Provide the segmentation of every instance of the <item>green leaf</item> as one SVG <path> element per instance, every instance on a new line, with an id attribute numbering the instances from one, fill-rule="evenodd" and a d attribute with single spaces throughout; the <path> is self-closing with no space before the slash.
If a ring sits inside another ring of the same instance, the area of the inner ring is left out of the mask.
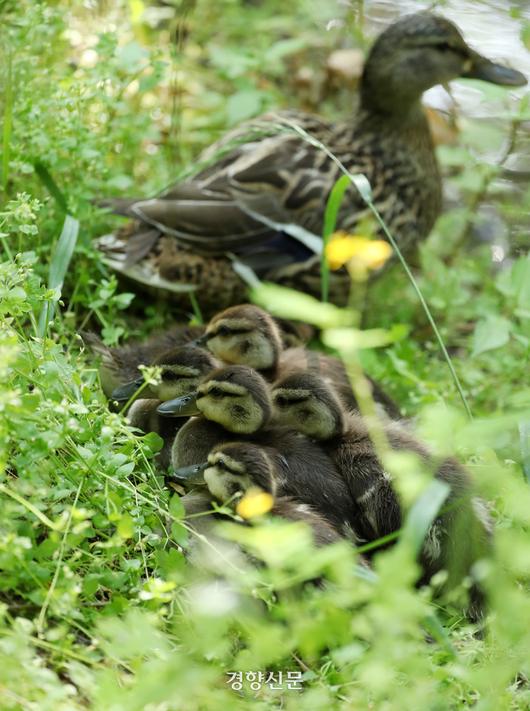
<path id="1" fill-rule="evenodd" d="M 133 40 L 127 44 L 119 48 L 116 53 L 116 62 L 118 67 L 123 71 L 129 74 L 132 74 L 138 71 L 148 56 L 148 51 L 137 42 Z"/>
<path id="2" fill-rule="evenodd" d="M 126 513 L 122 515 L 117 525 L 117 532 L 119 536 L 123 539 L 129 539 L 133 537 L 134 533 L 134 521 L 130 515 Z"/>
<path id="3" fill-rule="evenodd" d="M 344 326 L 351 325 L 355 316 L 351 311 L 339 308 L 329 303 L 323 303 L 311 296 L 295 290 L 269 283 L 263 283 L 252 290 L 251 295 L 253 301 L 277 316 L 304 321 L 322 328 Z"/>
<path id="4" fill-rule="evenodd" d="M 180 523 L 174 522 L 171 527 L 171 535 L 173 542 L 179 545 L 183 546 L 187 543 L 188 537 L 188 532 L 186 528 Z"/>
<path id="5" fill-rule="evenodd" d="M 472 356 L 476 356 L 487 351 L 496 349 L 504 345 L 508 342 L 512 323 L 503 317 L 491 315 L 477 323 L 473 338 Z"/>
<path id="6" fill-rule="evenodd" d="M 230 96 L 226 103 L 227 118 L 230 125 L 238 123 L 254 116 L 261 110 L 263 98 L 263 94 L 259 91 L 250 89 L 239 91 Z"/>
<path id="7" fill-rule="evenodd" d="M 416 556 L 419 552 L 429 528 L 432 524 L 443 504 L 450 492 L 450 487 L 447 483 L 437 479 L 434 479 L 419 497 L 410 510 L 404 525 L 400 539 L 400 544 L 411 546 L 412 550 Z"/>
<path id="8" fill-rule="evenodd" d="M 340 352 L 345 353 L 360 350 L 358 349 L 374 348 L 390 344 L 396 340 L 396 333 L 385 329 L 377 329 L 361 330 L 353 328 L 336 328 L 325 330 L 322 336 L 323 343 Z M 398 330 L 397 335 L 402 336 Z"/>
<path id="9" fill-rule="evenodd" d="M 171 515 L 176 519 L 182 519 L 185 515 L 185 509 L 180 497 L 178 494 L 174 494 L 171 498 L 169 505 L 169 510 Z"/>
<path id="10" fill-rule="evenodd" d="M 79 229 L 79 221 L 70 215 L 66 215 L 64 222 L 62 231 L 54 250 L 50 264 L 48 285 L 49 289 L 56 289 L 59 294 L 76 245 Z M 38 337 L 43 338 L 46 333 L 48 325 L 53 317 L 55 308 L 54 303 L 49 298 L 43 305 L 39 319 L 38 330 Z"/>

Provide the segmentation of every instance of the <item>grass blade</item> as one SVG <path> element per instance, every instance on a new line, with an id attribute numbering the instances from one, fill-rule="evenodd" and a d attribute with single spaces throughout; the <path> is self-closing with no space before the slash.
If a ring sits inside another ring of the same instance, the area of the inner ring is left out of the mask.
<path id="1" fill-rule="evenodd" d="M 323 233 L 322 237 L 323 241 L 323 246 L 321 258 L 321 300 L 327 303 L 329 295 L 329 276 L 330 272 L 329 265 L 326 255 L 326 248 L 330 237 L 335 230 L 339 210 L 345 193 L 351 182 L 348 176 L 342 175 L 334 184 L 329 196 L 325 207 Z"/>
<path id="2" fill-rule="evenodd" d="M 55 200 L 61 210 L 66 213 L 67 211 L 67 201 L 63 193 L 57 185 L 47 168 L 41 161 L 35 161 L 34 168 L 37 175 L 50 194 Z"/>
<path id="3" fill-rule="evenodd" d="M 530 420 L 524 420 L 519 423 L 520 446 L 523 470 L 527 480 L 530 484 Z"/>
<path id="4" fill-rule="evenodd" d="M 2 184 L 4 192 L 7 192 L 7 188 L 9 172 L 10 152 L 10 146 L 12 127 L 13 91 L 12 57 L 10 49 L 8 45 L 6 52 L 7 57 L 6 66 L 6 76 L 4 98 L 4 114 L 2 144 Z"/>
<path id="5" fill-rule="evenodd" d="M 66 215 L 60 237 L 56 245 L 51 259 L 49 271 L 48 288 L 60 291 L 76 245 L 79 229 L 79 221 L 70 215 Z M 38 330 L 38 335 L 41 339 L 45 336 L 49 322 L 53 317 L 55 309 L 54 301 L 50 300 L 46 301 L 43 305 L 39 319 Z"/>
<path id="6" fill-rule="evenodd" d="M 198 301 L 194 292 L 189 292 L 189 297 L 195 319 L 198 325 L 203 325 L 204 323 L 203 316 Z"/>

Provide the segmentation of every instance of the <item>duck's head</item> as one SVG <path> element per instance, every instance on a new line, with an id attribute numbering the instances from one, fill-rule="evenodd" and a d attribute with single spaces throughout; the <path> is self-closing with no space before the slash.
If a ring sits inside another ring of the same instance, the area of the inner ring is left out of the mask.
<path id="1" fill-rule="evenodd" d="M 343 433 L 344 427 L 344 411 L 338 397 L 332 388 L 320 376 L 304 371 L 300 371 L 284 378 L 276 383 L 272 391 L 272 396 L 275 420 L 286 426 L 304 434 L 308 437 L 319 440 L 326 440 Z"/>
<path id="2" fill-rule="evenodd" d="M 403 17 L 388 27 L 376 40 L 367 59 L 361 83 L 362 103 L 364 107 L 391 113 L 402 113 L 407 107 L 416 103 L 423 92 L 431 87 L 460 77 L 479 79 L 499 85 L 520 86 L 527 83 L 526 77 L 518 71 L 490 61 L 468 46 L 458 28 L 450 21 L 438 15 L 425 11 Z"/>
<path id="3" fill-rule="evenodd" d="M 180 417 L 201 414 L 207 419 L 220 425 L 228 431 L 240 434 L 253 434 L 269 423 L 272 413 L 272 406 L 267 384 L 260 374 L 246 366 L 234 365 L 216 369 L 203 379 L 194 393 L 166 402 L 159 406 L 157 412 L 162 415 L 172 417 Z"/>
<path id="4" fill-rule="evenodd" d="M 171 349 L 159 355 L 151 364 L 160 367 L 160 382 L 154 385 L 148 384 L 142 391 L 142 398 L 152 398 L 164 401 L 179 397 L 187 393 L 195 391 L 203 377 L 218 365 L 211 353 L 193 345 L 186 345 Z M 113 400 L 122 401 L 128 401 L 144 383 L 143 377 L 125 384 L 115 389 L 111 396 Z"/>
<path id="5" fill-rule="evenodd" d="M 217 446 L 211 451 L 208 457 L 207 467 L 204 472 L 204 480 L 211 494 L 220 501 L 225 501 L 232 498 L 240 492 L 245 493 L 248 489 L 258 487 L 274 495 L 275 491 L 274 465 L 272 460 L 265 449 L 251 443 L 233 442 Z"/>
<path id="6" fill-rule="evenodd" d="M 272 317 L 263 310 L 256 306 L 248 304 L 244 304 L 229 308 L 215 316 L 207 326 L 205 334 L 202 338 L 213 355 L 224 362 L 231 364 L 243 364 L 261 371 L 276 367 L 282 348 L 282 335 L 278 326 Z"/>

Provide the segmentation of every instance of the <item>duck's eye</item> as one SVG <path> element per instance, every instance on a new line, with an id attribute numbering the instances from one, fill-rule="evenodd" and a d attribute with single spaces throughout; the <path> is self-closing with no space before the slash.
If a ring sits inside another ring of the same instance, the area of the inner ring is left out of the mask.
<path id="1" fill-rule="evenodd" d="M 453 47 L 447 42 L 441 42 L 436 45 L 436 48 L 440 51 L 444 52 L 453 50 Z"/>
<path id="2" fill-rule="evenodd" d="M 217 329 L 217 331 L 216 335 L 218 335 L 224 337 L 230 335 L 231 331 L 231 330 L 228 326 L 222 325 Z"/>
<path id="3" fill-rule="evenodd" d="M 288 401 L 285 397 L 280 395 L 281 396 L 276 396 L 275 401 L 276 405 L 277 405 L 282 408 L 287 406 L 288 405 Z"/>

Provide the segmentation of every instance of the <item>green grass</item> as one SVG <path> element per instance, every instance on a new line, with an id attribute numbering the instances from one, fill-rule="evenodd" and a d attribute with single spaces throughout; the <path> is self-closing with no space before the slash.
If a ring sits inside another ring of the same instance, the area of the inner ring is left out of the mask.
<path id="1" fill-rule="evenodd" d="M 327 91 L 315 100 L 295 79 L 300 68 L 313 68 L 317 90 L 327 51 L 362 35 L 357 8 L 298 1 L 290 3 L 199 2 L 181 6 L 174 19 L 154 29 L 143 13 L 160 11 L 143 1 L 98 4 L 0 3 L 5 39 L 0 50 L 0 114 L 2 118 L 2 203 L 0 207 L 0 702 L 1 709 L 202 709 L 228 708 L 343 709 L 526 709 L 530 705 L 528 564 L 530 495 L 527 478 L 530 393 L 528 386 L 530 261 L 520 246 L 528 229 L 530 194 L 523 184 L 513 187 L 489 178 L 489 150 L 512 135 L 514 117 L 525 120 L 526 105 L 511 103 L 505 91 L 485 98 L 500 117 L 489 124 L 465 118 L 457 146 L 441 148 L 445 179 L 459 206 L 446 212 L 410 267 L 417 289 L 398 264 L 367 290 L 363 331 L 355 331 L 351 313 L 296 295 L 263 290 L 262 297 L 272 309 L 287 309 L 326 328 L 326 344 L 340 347 L 388 390 L 440 457 L 454 454 L 466 463 L 496 522 L 495 556 L 478 570 L 492 601 L 485 636 L 479 639 L 461 614 L 459 592 L 441 601 L 415 589 L 415 551 L 444 494 L 407 458 L 393 463 L 408 518 L 399 544 L 377 556 L 373 574 L 359 567 L 355 552 L 347 545 L 312 551 L 305 530 L 279 523 L 243 527 L 228 519 L 222 526 L 223 545 L 205 541 L 196 567 L 183 554 L 197 538 L 184 521 L 180 496 L 167 487 L 153 460 L 161 444 L 156 434 L 137 436 L 119 413 L 110 412 L 98 384 L 97 365 L 76 334 L 83 329 L 98 330 L 108 345 L 141 336 L 172 321 L 203 318 L 192 299 L 188 313 L 176 313 L 169 303 L 132 293 L 109 274 L 91 240 L 121 223 L 93 206 L 93 197 L 154 193 L 194 165 L 196 153 L 252 111 L 311 105 L 330 119 L 346 115 L 351 105 L 350 90 Z M 303 693 L 287 690 L 231 691 L 227 671 L 302 671 Z M 502 267 L 492 262 L 490 245 L 474 238 L 484 202 L 494 208 L 515 248 Z M 467 418 L 457 387 L 431 328 L 433 318 L 474 419 Z M 325 22 L 344 14 L 344 25 L 324 34 Z M 330 581 L 325 587 L 301 584 L 320 575 Z M 231 547 L 236 542 L 253 555 L 250 559 Z M 430 309 L 430 318 L 418 300 L 418 290 Z"/>

